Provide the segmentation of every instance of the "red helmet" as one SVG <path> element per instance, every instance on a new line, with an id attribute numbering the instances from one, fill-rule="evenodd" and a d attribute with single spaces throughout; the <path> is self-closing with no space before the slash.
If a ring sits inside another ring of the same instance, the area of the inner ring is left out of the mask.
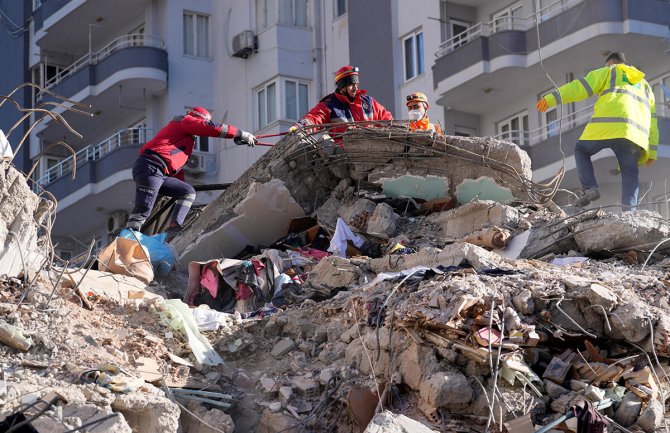
<path id="1" fill-rule="evenodd" d="M 197 117 L 201 117 L 208 121 L 211 121 L 212 117 L 209 111 L 202 107 L 194 107 L 189 110 L 187 114 L 193 116 Z"/>
<path id="2" fill-rule="evenodd" d="M 341 68 L 337 71 L 335 75 L 335 79 L 336 87 L 343 87 L 349 84 L 359 83 L 359 69 L 360 68 L 348 65 Z"/>

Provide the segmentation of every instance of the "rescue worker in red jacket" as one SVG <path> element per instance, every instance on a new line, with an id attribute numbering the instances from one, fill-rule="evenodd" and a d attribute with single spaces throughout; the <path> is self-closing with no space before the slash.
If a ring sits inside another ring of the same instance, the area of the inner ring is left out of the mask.
<path id="1" fill-rule="evenodd" d="M 159 194 L 177 199 L 172 216 L 170 232 L 179 230 L 196 196 L 194 188 L 184 181 L 183 167 L 192 153 L 195 143 L 195 136 L 233 138 L 236 144 L 253 147 L 257 141 L 255 136 L 232 125 L 216 124 L 211 121 L 211 114 L 203 107 L 194 107 L 183 116 L 177 116 L 159 131 L 156 136 L 142 147 L 133 168 L 133 178 L 136 184 L 136 193 L 135 204 L 126 226 L 128 229 L 139 230 L 149 216 Z"/>
<path id="2" fill-rule="evenodd" d="M 297 131 L 299 125 L 304 128 L 313 125 L 332 123 L 342 123 L 371 120 L 393 120 L 392 114 L 364 90 L 359 89 L 359 67 L 345 66 L 337 71 L 335 77 L 336 91 L 326 96 L 315 106 L 296 124 L 290 128 L 289 132 Z M 338 128 L 331 128 L 330 132 L 346 132 L 347 127 Z"/>
<path id="3" fill-rule="evenodd" d="M 406 97 L 409 119 L 409 126 L 412 131 L 419 130 L 423 130 L 434 131 L 439 134 L 444 134 L 440 126 L 430 122 L 427 112 L 430 106 L 426 95 L 421 92 L 414 92 Z"/>

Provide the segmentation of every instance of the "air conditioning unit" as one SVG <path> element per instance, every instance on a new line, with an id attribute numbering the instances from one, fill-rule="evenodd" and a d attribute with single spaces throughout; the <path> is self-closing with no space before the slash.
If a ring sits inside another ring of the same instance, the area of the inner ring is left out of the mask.
<path id="1" fill-rule="evenodd" d="M 128 213 L 124 211 L 116 211 L 109 216 L 107 223 L 107 230 L 108 234 L 117 233 L 124 228 L 127 222 L 128 218 Z"/>
<path id="2" fill-rule="evenodd" d="M 257 39 L 252 30 L 244 30 L 238 34 L 233 37 L 232 45 L 233 49 L 233 56 L 247 59 L 247 56 L 253 52 L 256 52 L 257 48 Z"/>
<path id="3" fill-rule="evenodd" d="M 184 167 L 184 172 L 191 174 L 200 174 L 207 173 L 211 174 L 216 172 L 216 161 L 214 155 L 205 154 L 197 153 L 193 153 L 189 158 L 187 162 Z"/>

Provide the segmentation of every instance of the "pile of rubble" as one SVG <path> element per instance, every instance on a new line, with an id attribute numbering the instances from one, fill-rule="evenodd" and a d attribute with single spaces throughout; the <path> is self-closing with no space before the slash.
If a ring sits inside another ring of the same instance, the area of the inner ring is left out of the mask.
<path id="1" fill-rule="evenodd" d="M 181 270 L 148 285 L 135 278 L 89 269 L 64 268 L 47 260 L 5 278 L 0 293 L 3 380 L 0 387 L 5 427 L 28 419 L 36 431 L 191 432 L 361 432 L 500 431 L 654 431 L 667 428 L 666 405 L 670 390 L 670 277 L 663 254 L 670 224 L 655 213 L 645 211 L 616 214 L 593 210 L 568 215 L 544 199 L 552 186 L 531 184 L 529 158 L 513 144 L 490 139 L 441 138 L 391 127 L 375 131 L 360 127 L 335 139 L 320 134 L 286 138 L 208 208 L 192 226 L 172 243 L 180 254 Z"/>

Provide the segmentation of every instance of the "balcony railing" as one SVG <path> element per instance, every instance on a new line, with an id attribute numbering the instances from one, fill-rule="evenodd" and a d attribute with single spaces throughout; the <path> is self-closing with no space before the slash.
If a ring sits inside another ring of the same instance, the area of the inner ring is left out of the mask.
<path id="1" fill-rule="evenodd" d="M 548 139 L 559 135 L 559 121 L 555 120 L 539 128 L 530 131 L 516 130 L 506 131 L 493 137 L 502 140 L 511 141 L 521 146 L 532 146 Z M 589 121 L 593 113 L 594 104 L 572 113 L 564 114 L 560 126 L 563 132 L 585 124 Z M 657 104 L 657 118 L 670 118 L 670 107 L 662 104 Z M 566 111 L 564 106 L 564 112 Z"/>
<path id="2" fill-rule="evenodd" d="M 43 87 L 47 89 L 51 89 L 69 76 L 87 66 L 96 64 L 108 57 L 115 52 L 122 49 L 130 47 L 151 47 L 164 49 L 165 45 L 164 41 L 158 37 L 141 34 L 131 34 L 117 38 L 96 52 L 91 52 L 80 58 L 73 63 L 61 70 L 55 75 L 51 77 L 45 82 Z M 38 99 L 42 96 L 38 93 Z"/>
<path id="3" fill-rule="evenodd" d="M 121 130 L 100 143 L 94 145 L 90 145 L 76 152 L 76 160 L 71 156 L 63 160 L 56 165 L 50 168 L 35 181 L 42 186 L 46 186 L 60 178 L 72 172 L 73 166 L 73 161 L 76 161 L 77 167 L 88 161 L 100 160 L 113 151 L 123 146 L 133 145 L 146 143 L 148 136 L 152 135 L 153 130 L 142 128 L 132 128 Z"/>
<path id="4" fill-rule="evenodd" d="M 536 26 L 536 14 L 541 22 L 549 19 L 580 3 L 582 3 L 586 0 L 557 0 L 557 1 L 526 17 L 503 16 L 487 23 L 478 23 L 472 26 L 442 43 L 435 54 L 436 57 L 441 57 L 453 51 L 459 47 L 479 37 L 486 37 L 499 32 L 512 30 L 525 31 Z"/>

